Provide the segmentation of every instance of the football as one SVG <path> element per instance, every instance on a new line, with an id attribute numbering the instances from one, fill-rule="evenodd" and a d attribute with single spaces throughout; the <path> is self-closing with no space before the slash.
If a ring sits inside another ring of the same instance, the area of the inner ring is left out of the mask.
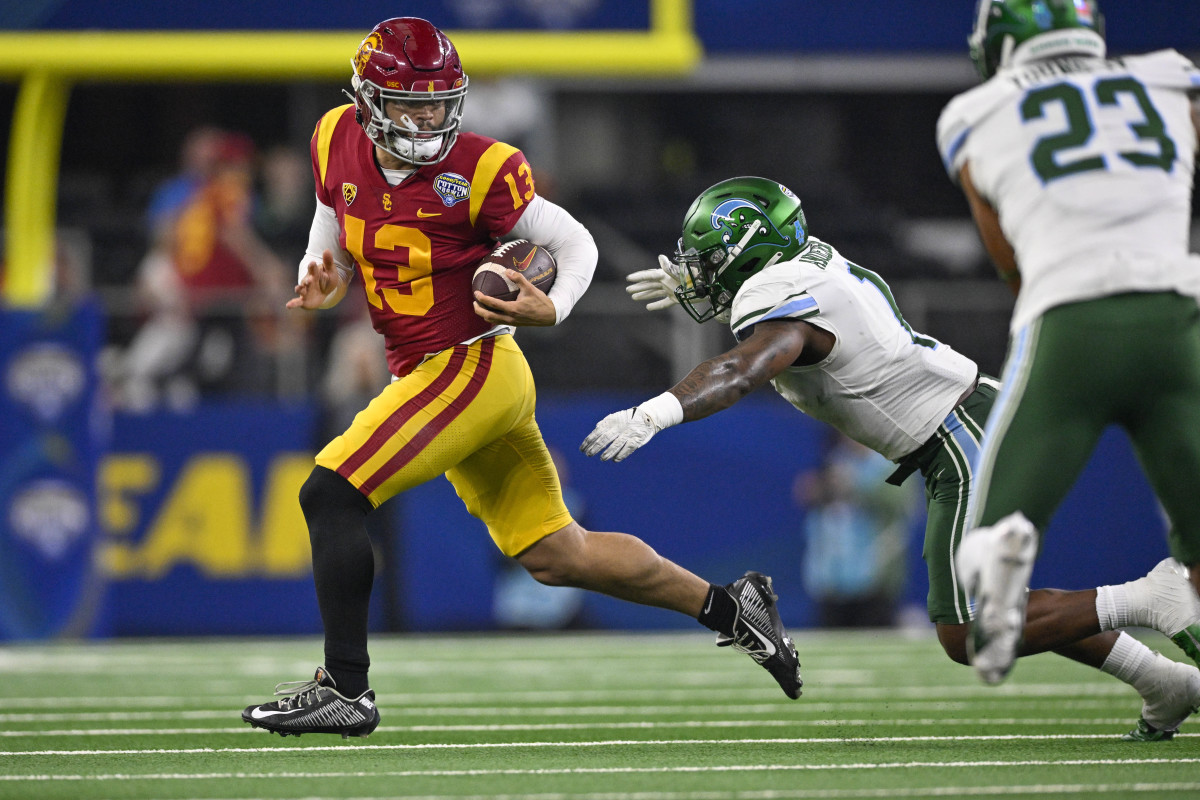
<path id="1" fill-rule="evenodd" d="M 543 292 L 548 292 L 556 278 L 557 266 L 553 257 L 545 248 L 523 239 L 517 239 L 500 244 L 478 265 L 472 280 L 472 290 L 503 301 L 515 300 L 519 293 L 518 285 L 506 276 L 505 271 L 510 269 L 523 274 L 527 280 Z"/>

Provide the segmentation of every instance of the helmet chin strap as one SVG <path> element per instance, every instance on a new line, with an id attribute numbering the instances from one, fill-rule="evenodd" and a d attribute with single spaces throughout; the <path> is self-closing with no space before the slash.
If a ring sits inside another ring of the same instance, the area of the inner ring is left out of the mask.
<path id="1" fill-rule="evenodd" d="M 1013 52 L 1016 46 L 1015 38 L 1010 35 L 1003 37 L 1001 44 L 1001 50 L 997 65 L 997 70 L 1001 67 L 1008 66 L 1011 62 Z"/>

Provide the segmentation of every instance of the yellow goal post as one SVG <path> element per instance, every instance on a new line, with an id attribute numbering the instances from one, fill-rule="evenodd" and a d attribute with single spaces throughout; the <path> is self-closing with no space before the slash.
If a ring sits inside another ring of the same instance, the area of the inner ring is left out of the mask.
<path id="1" fill-rule="evenodd" d="M 21 308 L 39 308 L 51 300 L 59 165 L 63 126 L 71 88 L 75 83 L 166 80 L 183 82 L 327 80 L 349 79 L 350 60 L 365 32 L 251 31 L 197 32 L 153 31 L 82 31 L 74 32 L 0 32 L 0 79 L 19 82 L 10 138 L 4 208 L 6 264 L 0 304 Z M 473 75 L 515 74 L 559 77 L 664 75 L 684 74 L 699 64 L 703 50 L 694 32 L 691 0 L 649 0 L 650 27 L 639 31 L 447 31 Z"/>

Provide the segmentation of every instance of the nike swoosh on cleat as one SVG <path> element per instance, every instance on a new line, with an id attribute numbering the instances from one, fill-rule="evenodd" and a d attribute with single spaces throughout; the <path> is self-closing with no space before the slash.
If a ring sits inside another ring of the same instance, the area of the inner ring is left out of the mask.
<path id="1" fill-rule="evenodd" d="M 260 708 L 256 708 L 251 711 L 251 717 L 255 719 L 265 719 L 273 716 L 284 715 L 290 715 L 302 710 L 299 708 L 287 711 L 277 710 L 264 710 Z"/>
<path id="2" fill-rule="evenodd" d="M 773 656 L 777 653 L 777 649 L 771 640 L 767 638 L 753 627 L 747 624 L 746 628 L 750 632 L 763 644 L 768 652 L 768 657 Z"/>

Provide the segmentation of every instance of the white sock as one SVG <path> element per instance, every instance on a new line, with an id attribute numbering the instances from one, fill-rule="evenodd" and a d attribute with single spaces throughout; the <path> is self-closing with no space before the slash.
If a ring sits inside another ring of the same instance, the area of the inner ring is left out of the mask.
<path id="1" fill-rule="evenodd" d="M 1170 559 L 1164 559 L 1146 576 L 1118 585 L 1097 587 L 1096 608 L 1101 631 L 1133 626 L 1152 628 L 1170 637 L 1192 625 L 1200 624 L 1200 600 L 1177 563 Z"/>
<path id="2" fill-rule="evenodd" d="M 1102 671 L 1140 690 L 1138 685 L 1147 681 L 1152 668 L 1155 664 L 1155 658 L 1158 654 L 1151 650 L 1144 644 L 1125 633 L 1121 632 L 1113 648 L 1101 667 Z"/>
<path id="3" fill-rule="evenodd" d="M 1145 606 L 1144 589 L 1140 584 L 1144 579 L 1139 579 L 1123 584 L 1097 587 L 1096 607 L 1101 631 L 1119 630 L 1126 627 L 1145 624 L 1138 618 L 1137 610 Z"/>

